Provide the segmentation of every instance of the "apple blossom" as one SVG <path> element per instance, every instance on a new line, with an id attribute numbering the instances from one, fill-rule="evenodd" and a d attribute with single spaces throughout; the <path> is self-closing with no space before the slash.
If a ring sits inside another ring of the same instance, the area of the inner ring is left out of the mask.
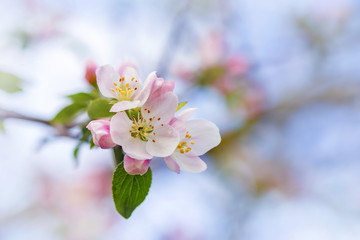
<path id="1" fill-rule="evenodd" d="M 126 154 L 124 157 L 124 167 L 127 173 L 133 175 L 139 174 L 142 175 L 146 173 L 149 167 L 150 161 L 150 159 L 143 160 L 139 160 L 132 158 Z"/>
<path id="2" fill-rule="evenodd" d="M 110 110 L 112 112 L 118 112 L 142 106 L 146 101 L 149 96 L 150 92 L 157 77 L 155 72 L 150 73 L 147 78 L 143 86 L 141 79 L 140 79 L 137 72 L 133 67 L 126 67 L 123 71 L 123 76 L 120 77 L 119 73 L 115 71 L 113 67 L 109 65 L 105 65 L 97 69 L 96 73 L 97 79 L 97 83 L 100 91 L 103 96 L 110 98 L 114 98 L 120 102 L 115 103 Z"/>
<path id="3" fill-rule="evenodd" d="M 139 160 L 150 159 L 154 156 L 163 157 L 170 155 L 176 148 L 179 142 L 179 134 L 173 127 L 169 125 L 169 121 L 173 118 L 177 108 L 178 100 L 175 94 L 171 92 L 167 92 L 156 97 L 151 97 L 141 108 L 131 112 L 119 112 L 113 116 L 110 122 L 110 132 L 114 142 L 119 145 L 121 145 L 125 153 L 131 157 Z"/>
<path id="4" fill-rule="evenodd" d="M 97 120 L 94 120 L 88 123 L 87 127 L 91 132 L 94 144 L 104 149 L 112 148 L 116 145 L 112 140 L 110 133 L 110 121 L 109 121 L 105 119 L 101 119 Z"/>
<path id="5" fill-rule="evenodd" d="M 164 158 L 165 163 L 170 170 L 178 173 L 182 170 L 195 173 L 204 171 L 207 167 L 206 163 L 199 157 L 220 143 L 221 139 L 219 131 L 216 125 L 208 121 L 200 119 L 188 120 L 196 109 L 188 109 L 179 114 L 178 116 L 172 119 L 170 123 L 180 134 L 180 140 L 175 150 L 171 155 Z"/>

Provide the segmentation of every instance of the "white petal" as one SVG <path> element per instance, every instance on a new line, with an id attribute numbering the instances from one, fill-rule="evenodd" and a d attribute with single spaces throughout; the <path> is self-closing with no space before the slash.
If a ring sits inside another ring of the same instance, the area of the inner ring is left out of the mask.
<path id="1" fill-rule="evenodd" d="M 116 95 L 110 90 L 115 87 L 114 86 L 114 82 L 118 83 L 118 81 L 120 77 L 119 75 L 114 69 L 111 65 L 106 65 L 102 66 L 96 70 L 97 82 L 100 91 L 103 96 L 110 98 L 116 98 Z"/>
<path id="2" fill-rule="evenodd" d="M 113 116 L 110 122 L 110 133 L 114 142 L 117 144 L 122 146 L 124 151 L 131 157 L 139 160 L 150 159 L 153 157 L 146 152 L 146 143 L 138 138 L 133 138 L 128 130 L 131 130 L 132 123 L 124 112 L 119 112 Z"/>
<path id="3" fill-rule="evenodd" d="M 110 133 L 114 142 L 117 144 L 122 146 L 125 143 L 129 141 L 129 137 L 130 139 L 132 138 L 130 133 L 129 130 L 131 130 L 132 123 L 131 121 L 124 112 L 119 112 L 113 116 L 110 121 Z"/>
<path id="4" fill-rule="evenodd" d="M 135 84 L 135 81 L 137 81 L 136 83 L 141 85 L 142 83 L 142 82 L 135 68 L 131 67 L 126 67 L 124 70 L 124 76 L 125 80 L 124 82 L 131 84 Z M 134 79 L 132 82 L 131 79 Z"/>
<path id="5" fill-rule="evenodd" d="M 188 133 L 192 136 L 191 137 L 190 141 L 194 142 L 196 144 L 191 144 L 191 154 L 200 156 L 216 146 L 221 142 L 221 138 L 218 127 L 214 124 L 211 122 L 205 120 L 199 119 L 195 119 L 193 120 L 187 121 L 186 126 L 186 130 L 190 132 Z"/>
<path id="6" fill-rule="evenodd" d="M 191 108 L 184 110 L 177 115 L 176 118 L 181 121 L 187 121 L 195 112 L 196 110 L 197 112 L 197 108 Z"/>
<path id="7" fill-rule="evenodd" d="M 174 159 L 180 167 L 181 170 L 194 173 L 198 173 L 203 171 L 207 169 L 207 165 L 206 164 L 202 159 L 197 156 L 192 156 L 185 154 L 187 153 L 183 154 L 176 152 L 175 153 L 170 156 L 170 157 Z"/>
<path id="8" fill-rule="evenodd" d="M 131 67 L 126 67 L 124 70 L 124 80 L 123 84 L 125 85 L 128 83 L 130 88 L 135 89 L 131 98 L 133 99 L 138 95 L 139 95 L 142 88 L 142 82 L 135 68 Z"/>
<path id="9" fill-rule="evenodd" d="M 161 157 L 169 156 L 169 155 L 173 153 L 177 146 L 179 142 L 179 135 L 177 131 L 172 127 L 168 125 L 164 125 L 154 129 L 155 135 L 151 135 L 151 138 L 149 135 L 149 140 L 146 145 L 146 149 L 148 153 L 154 156 Z"/>
<path id="10" fill-rule="evenodd" d="M 118 112 L 130 109 L 135 108 L 139 106 L 140 101 L 121 101 L 116 103 L 115 103 L 110 110 L 110 112 Z"/>
<path id="11" fill-rule="evenodd" d="M 190 108 L 188 109 L 187 109 L 178 114 L 176 117 L 172 118 L 169 124 L 173 127 L 178 131 L 180 135 L 180 139 L 182 139 L 185 137 L 186 133 L 186 122 L 193 114 L 197 109 L 195 108 Z"/>
<path id="12" fill-rule="evenodd" d="M 166 164 L 169 170 L 170 170 L 179 174 L 180 172 L 180 167 L 174 159 L 170 156 L 168 157 L 164 157 L 164 161 Z"/>
<path id="13" fill-rule="evenodd" d="M 122 145 L 124 152 L 130 156 L 131 157 L 140 160 L 151 159 L 153 156 L 146 151 L 147 144 L 146 143 L 148 142 L 143 141 L 137 137 L 138 138 L 134 138 L 132 137 L 123 145 Z"/>
<path id="14" fill-rule="evenodd" d="M 149 74 L 145 81 L 140 93 L 137 95 L 133 95 L 135 96 L 134 100 L 135 99 L 140 101 L 140 105 L 143 105 L 147 100 L 153 88 L 157 78 L 156 73 L 157 72 L 153 72 Z"/>
<path id="15" fill-rule="evenodd" d="M 178 103 L 178 99 L 176 95 L 171 92 L 169 92 L 156 98 L 152 98 L 143 105 L 142 110 L 142 114 L 145 119 L 154 118 L 152 125 L 156 126 L 154 125 L 167 124 L 174 117 Z M 144 110 L 147 109 L 147 111 Z"/>

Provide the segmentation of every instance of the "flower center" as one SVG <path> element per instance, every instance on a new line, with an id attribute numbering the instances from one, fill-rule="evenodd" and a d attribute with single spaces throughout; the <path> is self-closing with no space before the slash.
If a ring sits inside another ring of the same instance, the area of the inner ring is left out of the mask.
<path id="1" fill-rule="evenodd" d="M 137 87 L 133 88 L 131 88 L 129 83 L 124 84 L 125 78 L 123 77 L 122 76 L 119 80 L 120 83 L 119 84 L 115 82 L 114 83 L 114 88 L 111 89 L 111 91 L 115 93 L 119 101 L 130 100 L 131 100 L 131 97 L 134 93 L 134 91 L 137 91 Z M 133 81 L 137 82 L 138 81 L 133 78 L 130 80 Z"/>
<path id="2" fill-rule="evenodd" d="M 149 133 L 153 133 L 155 136 L 154 127 L 152 124 L 151 126 L 152 118 L 148 121 L 141 116 L 141 112 L 140 108 L 130 112 L 129 110 L 127 113 L 131 120 L 133 120 L 130 132 L 131 136 L 135 138 L 139 137 L 141 140 L 147 142 L 149 137 Z M 155 142 L 155 140 L 152 141 Z"/>
<path id="3" fill-rule="evenodd" d="M 191 151 L 191 147 L 188 146 L 188 142 L 187 141 L 183 141 L 178 144 L 177 149 L 181 154 L 187 153 L 187 152 Z M 185 138 L 188 138 L 190 140 L 192 136 L 190 135 L 188 131 L 187 132 Z M 195 142 L 191 141 L 190 144 L 195 144 Z"/>
<path id="4" fill-rule="evenodd" d="M 145 123 L 147 122 L 141 121 L 134 121 L 132 127 L 132 128 L 130 131 L 131 136 L 135 138 L 138 137 L 143 141 L 148 141 L 148 135 L 153 132 L 153 127 Z M 141 120 L 143 120 L 142 118 Z"/>

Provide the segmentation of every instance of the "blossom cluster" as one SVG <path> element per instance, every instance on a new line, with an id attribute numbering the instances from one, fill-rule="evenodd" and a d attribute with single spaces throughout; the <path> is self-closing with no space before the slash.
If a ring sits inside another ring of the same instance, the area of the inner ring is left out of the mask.
<path id="1" fill-rule="evenodd" d="M 192 108 L 177 113 L 179 103 L 178 98 L 174 93 L 175 81 L 166 81 L 162 78 L 157 77 L 156 72 L 151 72 L 143 83 L 134 67 L 123 67 L 119 72 L 109 65 L 99 67 L 96 71 L 96 79 L 99 90 L 103 96 L 112 100 L 113 104 L 109 112 L 117 113 L 110 118 L 93 120 L 86 126 L 91 132 L 94 144 L 104 149 L 112 148 L 119 144 L 125 153 L 124 162 L 124 167 L 127 173 L 134 175 L 138 174 L 142 175 L 147 172 L 152 157 L 162 157 L 170 170 L 177 173 L 181 170 L 191 172 L 203 172 L 207 167 L 206 163 L 199 157 L 220 143 L 221 139 L 219 130 L 214 123 L 201 119 L 190 119 L 196 109 Z"/>

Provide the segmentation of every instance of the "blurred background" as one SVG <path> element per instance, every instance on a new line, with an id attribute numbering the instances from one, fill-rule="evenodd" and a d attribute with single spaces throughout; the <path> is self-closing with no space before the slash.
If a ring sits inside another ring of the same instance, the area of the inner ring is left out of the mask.
<path id="1" fill-rule="evenodd" d="M 356 0 L 313 1 L 309 0 L 228 0 L 142 1 L 120 0 L 89 1 L 21 0 L 0 0 L 0 71 L 18 76 L 23 90 L 12 94 L 0 90 L 0 111 L 8 110 L 39 119 L 50 120 L 69 101 L 64 96 L 91 88 L 85 78 L 86 68 L 90 64 L 119 66 L 125 62 L 137 65 L 143 80 L 149 72 L 156 70 L 159 76 L 176 81 L 176 91 L 181 101 L 189 101 L 188 107 L 198 107 L 195 118 L 204 118 L 218 124 L 222 135 L 222 143 L 202 158 L 208 163 L 208 170 L 200 174 L 182 173 L 178 175 L 169 171 L 161 159 L 154 159 L 150 165 L 153 171 L 153 182 L 148 196 L 127 221 L 116 212 L 111 195 L 111 176 L 114 168 L 111 151 L 96 149 L 91 150 L 85 145 L 79 151 L 78 163 L 73 160 L 73 152 L 78 141 L 67 137 L 59 137 L 54 129 L 38 122 L 13 119 L 0 120 L 3 131 L 0 135 L 0 240 L 37 239 L 49 239 L 90 240 L 94 239 L 167 240 L 355 240 L 360 239 L 360 3 Z"/>

